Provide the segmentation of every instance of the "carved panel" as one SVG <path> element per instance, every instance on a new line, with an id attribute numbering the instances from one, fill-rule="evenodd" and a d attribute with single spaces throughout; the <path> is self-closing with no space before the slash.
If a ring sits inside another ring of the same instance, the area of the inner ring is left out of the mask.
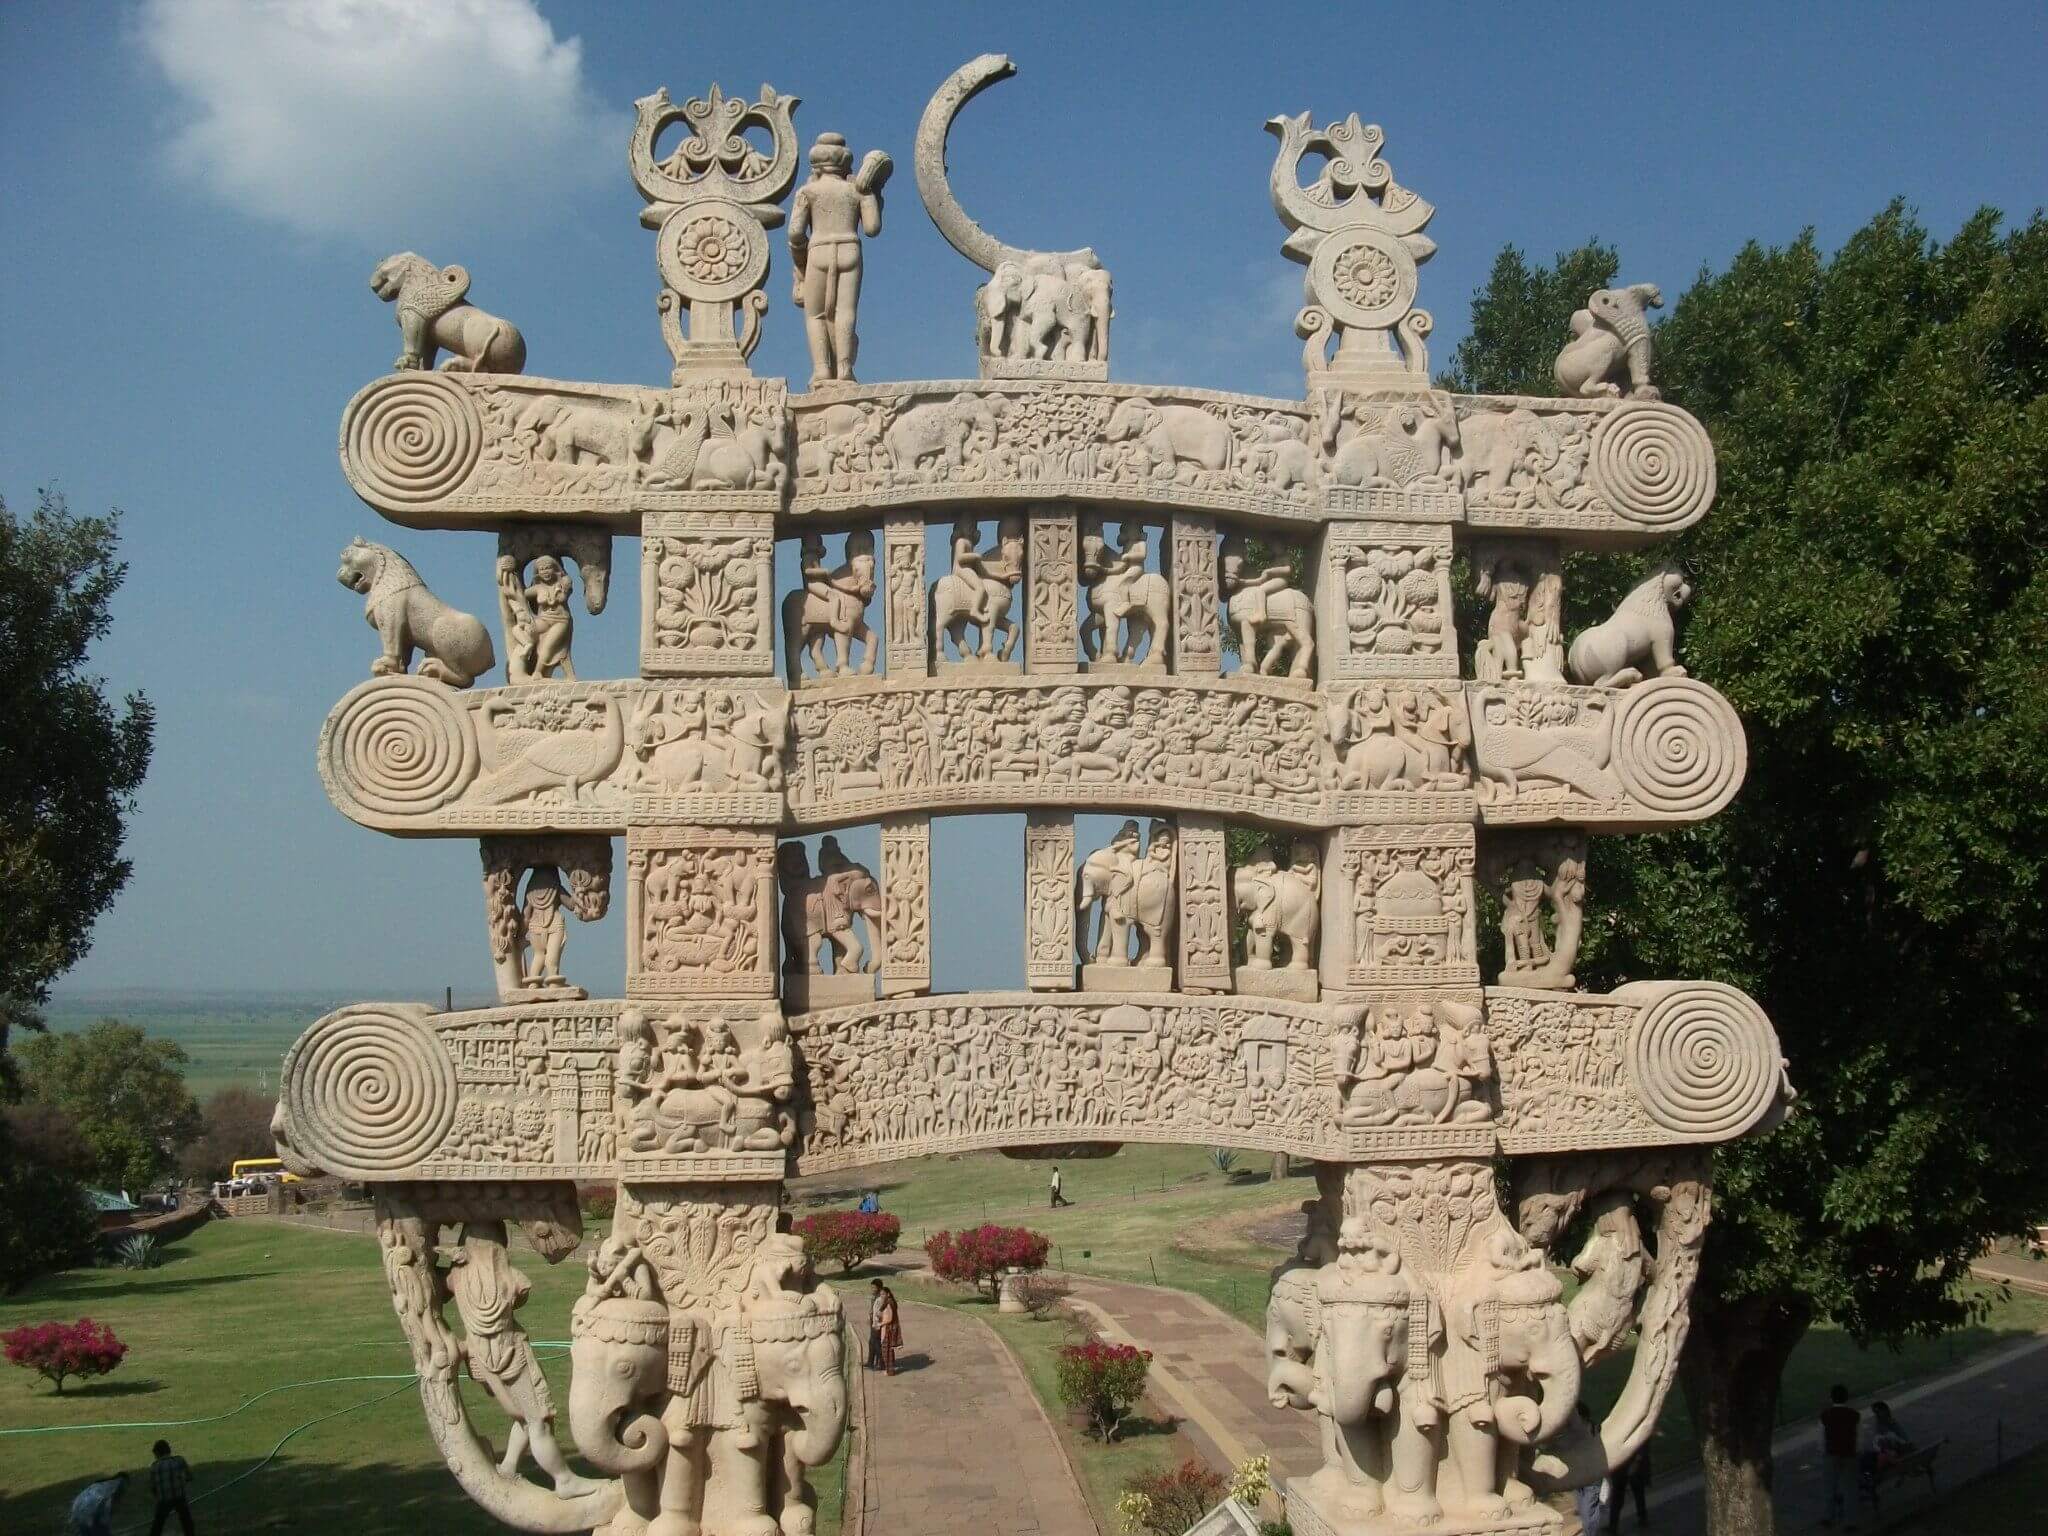
<path id="1" fill-rule="evenodd" d="M 625 1006 L 617 1018 L 618 1051 L 612 1091 L 619 1176 L 633 1180 L 781 1178 L 795 1134 L 796 1063 L 787 1028 L 775 1006 L 740 1002 L 656 1008 Z"/>
<path id="2" fill-rule="evenodd" d="M 927 677 L 930 670 L 930 640 L 927 625 L 925 558 L 926 529 L 922 515 L 915 512 L 891 512 L 884 522 L 884 623 L 887 675 L 897 678 Z"/>
<path id="3" fill-rule="evenodd" d="M 1334 678 L 1391 678 L 1456 677 L 1458 668 L 1449 573 L 1451 550 L 1450 528 L 1393 523 L 1335 524 L 1327 534 L 1318 608 L 1324 619 L 1320 647 Z"/>
<path id="4" fill-rule="evenodd" d="M 1488 1029 L 1502 1084 L 1501 1144 L 1508 1153 L 1730 1139 L 1773 1124 L 1790 1100 L 1778 1040 L 1768 1020 L 1753 1001 L 1735 989 L 1707 982 L 1643 982 L 1603 995 L 1573 995 L 1500 988 L 1487 990 Z"/>
<path id="5" fill-rule="evenodd" d="M 932 977 L 932 941 L 930 819 L 925 816 L 894 816 L 884 819 L 881 830 L 882 952 L 880 988 L 884 997 L 929 991 Z"/>
<path id="6" fill-rule="evenodd" d="M 1034 509 L 1029 525 L 1026 667 L 1030 673 L 1058 674 L 1075 672 L 1078 660 L 1078 623 L 1077 608 L 1078 552 L 1075 513 L 1057 506 Z"/>
<path id="7" fill-rule="evenodd" d="M 633 826 L 628 833 L 628 950 L 627 989 L 629 997 L 773 997 L 776 989 L 774 835 L 769 831 L 693 826 Z"/>
<path id="8" fill-rule="evenodd" d="M 1231 985 L 1230 924 L 1226 836 L 1222 822 L 1210 817 L 1184 813 L 1178 820 L 1180 876 L 1179 975 L 1181 988 L 1194 993 L 1229 991 Z"/>
<path id="9" fill-rule="evenodd" d="M 1325 769 L 1334 813 L 1348 822 L 1472 820 L 1478 803 L 1472 786 L 1471 735 L 1464 692 L 1456 682 L 1373 683 L 1352 687 L 1332 687 L 1325 692 L 1324 716 L 1332 752 Z"/>
<path id="10" fill-rule="evenodd" d="M 1033 812 L 1027 815 L 1025 833 L 1025 958 L 1028 985 L 1035 990 L 1073 990 L 1077 955 L 1075 928 L 1075 840 L 1073 816 L 1068 813 Z"/>
<path id="11" fill-rule="evenodd" d="M 1174 599 L 1173 668 L 1176 673 L 1189 676 L 1213 675 L 1221 669 L 1221 653 L 1216 538 L 1213 518 L 1199 514 L 1175 512 L 1171 524 L 1171 579 Z"/>
<path id="12" fill-rule="evenodd" d="M 772 614 L 774 541 L 772 516 L 651 512 L 646 518 L 642 554 L 641 668 L 644 675 L 773 675 L 775 668 Z"/>
<path id="13" fill-rule="evenodd" d="M 1474 897 L 1475 839 L 1471 824 L 1441 824 L 1432 826 L 1345 827 L 1333 836 L 1337 901 L 1331 907 L 1348 931 L 1324 936 L 1343 958 L 1333 971 L 1345 986 L 1464 986 L 1478 984 Z"/>
<path id="14" fill-rule="evenodd" d="M 483 527 L 511 517 L 594 520 L 631 533 L 643 512 L 658 510 L 772 511 L 783 503 L 788 394 L 780 380 L 715 379 L 670 391 L 534 378 L 412 371 L 372 381 L 347 404 L 341 422 L 341 463 L 351 485 L 364 500 L 393 520 L 413 527 Z"/>
<path id="15" fill-rule="evenodd" d="M 1466 684 L 1482 821 L 1489 826 L 1574 823 L 1605 832 L 1710 818 L 1730 801 L 1746 774 L 1746 740 L 1740 719 L 1724 697 L 1702 684 L 1685 678 L 1657 678 L 1620 690 L 1537 684 Z"/>

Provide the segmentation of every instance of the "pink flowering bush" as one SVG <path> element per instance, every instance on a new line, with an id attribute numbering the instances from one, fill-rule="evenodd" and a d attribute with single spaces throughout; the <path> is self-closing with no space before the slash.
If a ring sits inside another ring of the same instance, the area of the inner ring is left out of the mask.
<path id="1" fill-rule="evenodd" d="M 994 1296 L 997 1277 L 1006 1269 L 1038 1270 L 1044 1267 L 1051 1246 L 1049 1237 L 1021 1228 L 986 1224 L 957 1234 L 944 1230 L 928 1238 L 925 1248 L 933 1273 L 940 1279 L 974 1285 L 988 1295 Z"/>
<path id="2" fill-rule="evenodd" d="M 109 1373 L 121 1363 L 129 1348 L 118 1340 L 110 1326 L 84 1317 L 71 1325 L 55 1322 L 27 1325 L 0 1335 L 7 1363 L 35 1371 L 53 1383 L 61 1395 L 67 1378 L 85 1379 Z"/>
<path id="3" fill-rule="evenodd" d="M 804 1241 L 806 1250 L 814 1263 L 830 1261 L 839 1263 L 842 1273 L 849 1273 L 874 1256 L 896 1250 L 901 1231 L 900 1219 L 889 1213 L 842 1210 L 807 1215 L 794 1221 L 792 1231 Z"/>
<path id="4" fill-rule="evenodd" d="M 1090 1429 L 1102 1440 L 1113 1439 L 1122 1422 L 1143 1395 L 1152 1353 L 1134 1346 L 1095 1339 L 1059 1349 L 1056 1369 L 1058 1389 L 1066 1406 L 1086 1411 Z"/>

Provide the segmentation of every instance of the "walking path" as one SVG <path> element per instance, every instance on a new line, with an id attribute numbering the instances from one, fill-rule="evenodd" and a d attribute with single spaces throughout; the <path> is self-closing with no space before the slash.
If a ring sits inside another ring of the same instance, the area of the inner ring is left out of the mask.
<path id="1" fill-rule="evenodd" d="M 874 1536 L 1091 1536 L 1097 1529 L 1053 1428 L 1019 1367 L 989 1326 L 957 1310 L 900 1302 L 905 1348 L 898 1358 L 898 1376 L 862 1373 L 866 1422 L 859 1530 Z M 846 1530 L 853 1532 L 855 1490 L 849 1486 Z"/>
<path id="2" fill-rule="evenodd" d="M 1153 1351 L 1151 1386 L 1221 1464 L 1238 1464 L 1251 1455 L 1268 1455 L 1276 1487 L 1288 1476 L 1312 1472 L 1321 1461 L 1310 1414 L 1272 1408 L 1264 1393 L 1264 1342 L 1251 1329 L 1198 1296 L 1070 1274 L 1073 1295 L 1108 1337 Z M 1887 1400 L 1919 1444 L 1948 1438 L 1938 1463 L 1939 1487 L 1948 1490 L 1993 1470 L 1998 1463 L 2048 1442 L 2048 1333 L 1993 1349 L 1951 1373 L 1885 1394 Z M 1780 1431 L 1774 1443 L 1778 1526 L 1783 1533 L 1819 1529 L 1824 1510 L 1817 1424 L 1801 1424 Z M 1662 1536 L 1705 1536 L 1705 1517 L 1700 1474 L 1695 1470 L 1652 1491 L 1653 1528 Z M 1885 1523 L 1927 1510 L 1931 1503 L 1924 1481 L 1889 1487 L 1884 1507 Z M 1876 1530 L 1866 1508 L 1857 1515 L 1861 1531 Z"/>

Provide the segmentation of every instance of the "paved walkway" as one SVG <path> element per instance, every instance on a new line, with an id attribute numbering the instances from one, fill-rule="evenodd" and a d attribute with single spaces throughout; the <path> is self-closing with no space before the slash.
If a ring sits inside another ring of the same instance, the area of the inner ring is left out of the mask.
<path id="1" fill-rule="evenodd" d="M 1220 1463 L 1235 1464 L 1253 1455 L 1269 1455 L 1276 1485 L 1287 1475 L 1312 1472 L 1320 1462 L 1310 1415 L 1271 1407 L 1264 1395 L 1264 1341 L 1244 1324 L 1195 1295 L 1072 1274 L 1073 1293 L 1110 1338 L 1152 1350 L 1151 1386 Z M 1921 1445 L 1947 1437 L 1938 1465 L 1939 1487 L 1951 1489 L 2048 1440 L 2048 1334 L 1993 1349 L 1946 1375 L 1885 1394 L 1903 1424 Z M 1819 1529 L 1824 1510 L 1816 1425 L 1791 1425 L 1775 1438 L 1777 1523 L 1784 1533 Z M 1660 1536 L 1704 1536 L 1705 1520 L 1700 1475 L 1694 1471 L 1652 1491 L 1652 1528 Z M 1923 1512 L 1932 1505 L 1924 1481 L 1891 1489 L 1884 1505 L 1884 1524 Z M 1880 1528 L 1863 1509 L 1857 1527 L 1865 1533 Z M 1631 1512 L 1624 1528 L 1636 1530 Z"/>
<path id="2" fill-rule="evenodd" d="M 866 1431 L 860 1530 L 872 1536 L 1094 1536 L 1096 1525 L 1054 1433 L 1020 1368 L 989 1326 L 960 1311 L 901 1301 L 905 1345 L 895 1377 L 863 1372 Z"/>

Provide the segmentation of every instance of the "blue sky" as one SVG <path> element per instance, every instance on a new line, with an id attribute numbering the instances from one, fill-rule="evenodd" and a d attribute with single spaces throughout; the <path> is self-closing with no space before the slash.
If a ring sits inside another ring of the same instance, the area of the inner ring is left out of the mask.
<path id="1" fill-rule="evenodd" d="M 532 373 L 662 383 L 653 251 L 623 159 L 633 99 L 664 83 L 679 100 L 711 83 L 797 93 L 803 138 L 832 128 L 899 161 L 861 301 L 863 378 L 972 375 L 971 270 L 930 227 L 908 170 L 915 119 L 938 82 L 977 52 L 1008 51 L 1021 72 L 967 109 L 953 137 L 953 181 L 969 211 L 1012 244 L 1096 247 L 1117 279 L 1113 377 L 1298 394 L 1297 281 L 1267 199 L 1271 114 L 1360 115 L 1385 126 L 1394 174 L 1439 207 L 1422 288 L 1440 358 L 1463 334 L 1470 295 L 1503 242 L 1543 259 L 1594 234 L 1621 248 L 1624 276 L 1678 290 L 1751 238 L 1781 243 L 1811 224 L 1831 246 L 1898 194 L 1941 236 L 1984 202 L 2023 218 L 2048 189 L 2048 10 L 2037 4 L 1641 7 L 1313 5 L 640 5 L 531 0 L 323 0 L 314 4 L 16 4 L 0 15 L 0 181 L 10 261 L 0 300 L 0 491 L 19 509 L 50 483 L 82 511 L 124 507 L 131 575 L 97 665 L 118 689 L 144 688 L 159 706 L 158 753 L 130 841 L 137 872 L 72 981 L 77 987 L 318 988 L 387 996 L 489 986 L 475 850 L 463 841 L 398 842 L 354 827 L 326 803 L 312 761 L 321 717 L 367 671 L 374 639 L 333 575 L 338 549 L 356 533 L 397 543 L 458 606 L 491 613 L 491 546 L 485 536 L 391 531 L 346 489 L 334 457 L 340 407 L 396 354 L 392 314 L 366 288 L 375 261 L 405 247 L 471 268 L 475 299 L 522 326 Z M 941 984 L 1009 985 L 1021 978 L 1016 836 L 1007 821 L 942 821 L 937 834 Z M 578 666 L 587 677 L 634 670 L 633 587 L 605 615 L 578 619 Z M 617 916 L 571 935 L 571 972 L 601 993 L 620 986 L 623 941 Z M 757 372 L 807 374 L 779 264 Z"/>

